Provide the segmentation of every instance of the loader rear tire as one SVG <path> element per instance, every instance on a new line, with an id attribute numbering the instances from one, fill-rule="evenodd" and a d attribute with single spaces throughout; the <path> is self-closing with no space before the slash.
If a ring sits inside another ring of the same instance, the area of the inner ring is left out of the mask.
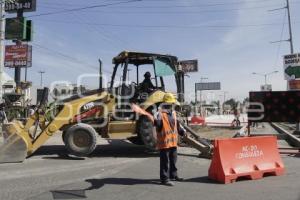
<path id="1" fill-rule="evenodd" d="M 63 138 L 65 145 L 70 154 L 80 157 L 85 157 L 89 155 L 95 150 L 97 143 L 97 137 L 96 139 L 97 134 L 93 127 L 87 124 L 83 124 L 81 123 L 75 125 L 71 127 L 64 133 Z"/>
<path id="2" fill-rule="evenodd" d="M 138 124 L 137 131 L 138 135 L 143 142 L 146 147 L 151 150 L 155 150 L 156 149 L 157 141 L 156 134 L 156 130 L 153 124 L 149 118 L 145 116 L 141 116 L 138 122 Z"/>

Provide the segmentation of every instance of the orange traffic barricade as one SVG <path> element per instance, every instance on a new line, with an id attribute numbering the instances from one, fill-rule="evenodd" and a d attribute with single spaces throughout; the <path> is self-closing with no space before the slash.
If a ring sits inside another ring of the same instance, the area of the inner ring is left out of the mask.
<path id="1" fill-rule="evenodd" d="M 205 118 L 200 116 L 193 116 L 191 119 L 191 124 L 195 124 L 196 126 L 196 124 L 200 125 L 204 125 L 205 123 Z"/>
<path id="2" fill-rule="evenodd" d="M 285 169 L 277 147 L 277 138 L 274 136 L 261 136 L 257 137 L 247 137 L 241 138 L 223 139 L 219 139 L 215 140 L 213 156 L 211 164 L 209 170 L 209 178 L 225 184 L 235 182 L 239 178 L 245 178 L 254 180 L 262 178 L 267 175 L 274 175 L 276 176 L 284 174 Z"/>

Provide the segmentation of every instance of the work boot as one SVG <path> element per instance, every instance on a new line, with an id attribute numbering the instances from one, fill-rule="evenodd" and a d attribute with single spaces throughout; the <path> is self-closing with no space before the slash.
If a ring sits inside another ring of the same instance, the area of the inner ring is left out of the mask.
<path id="1" fill-rule="evenodd" d="M 161 181 L 161 184 L 167 186 L 174 186 L 174 183 L 170 181 Z"/>
<path id="2" fill-rule="evenodd" d="M 172 181 L 176 181 L 180 182 L 184 181 L 184 179 L 180 177 L 176 176 L 175 178 L 171 178 Z"/>

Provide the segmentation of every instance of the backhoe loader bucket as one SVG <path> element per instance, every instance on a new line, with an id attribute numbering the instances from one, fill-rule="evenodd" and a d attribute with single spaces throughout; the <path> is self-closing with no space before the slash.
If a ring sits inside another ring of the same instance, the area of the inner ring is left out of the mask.
<path id="1" fill-rule="evenodd" d="M 4 124 L 2 129 L 3 131 L 3 140 L 4 138 L 2 145 L 0 142 L 0 163 L 12 163 L 23 162 L 25 159 L 27 155 L 27 144 L 25 138 L 22 137 L 18 131 L 17 125 L 14 123 L 7 123 L 9 124 Z"/>

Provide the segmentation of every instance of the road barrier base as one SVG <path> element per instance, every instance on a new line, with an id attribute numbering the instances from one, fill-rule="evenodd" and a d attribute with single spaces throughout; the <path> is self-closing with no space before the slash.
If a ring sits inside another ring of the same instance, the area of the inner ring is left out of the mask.
<path id="1" fill-rule="evenodd" d="M 215 140 L 213 156 L 211 164 L 209 170 L 209 178 L 218 182 L 226 184 L 234 182 L 241 179 L 249 179 L 254 180 L 263 178 L 265 176 L 276 176 L 283 175 L 285 171 L 283 162 L 282 162 L 277 146 L 277 141 L 276 137 L 272 136 L 264 136 L 262 137 L 247 137 L 241 138 L 223 139 L 219 139 Z"/>

